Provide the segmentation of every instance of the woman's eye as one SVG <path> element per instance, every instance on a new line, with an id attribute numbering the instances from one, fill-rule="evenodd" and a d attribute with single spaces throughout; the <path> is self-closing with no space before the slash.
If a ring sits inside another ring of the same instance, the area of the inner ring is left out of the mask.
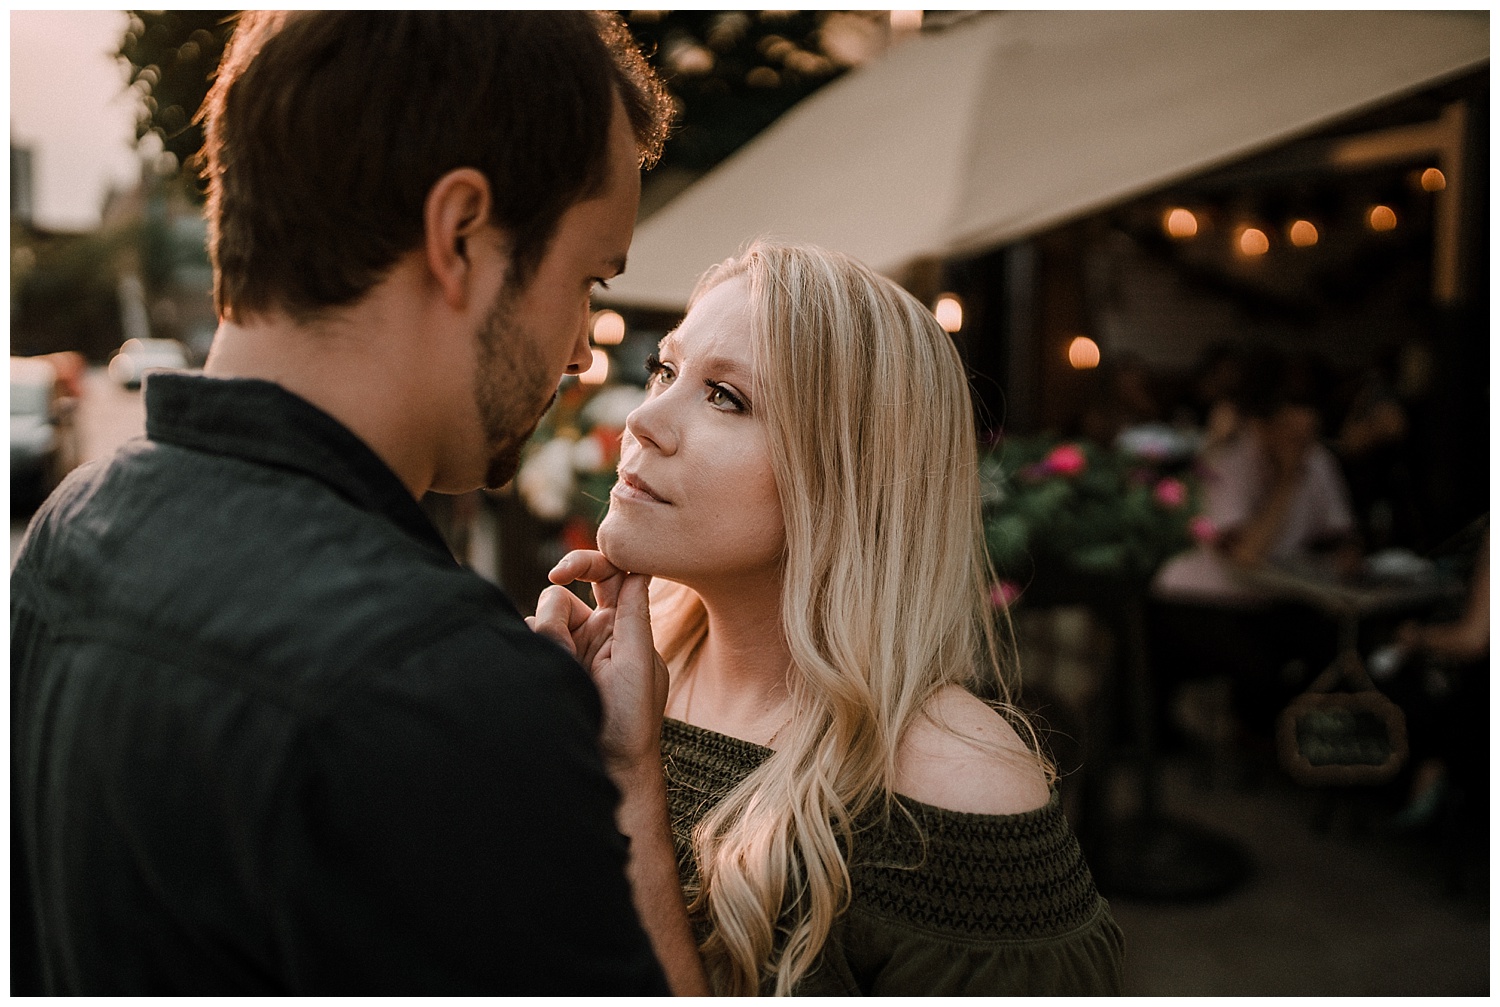
<path id="1" fill-rule="evenodd" d="M 707 399 L 710 404 L 717 408 L 726 409 L 741 412 L 746 411 L 743 401 L 726 387 L 712 382 L 706 382 L 708 388 Z"/>
<path id="2" fill-rule="evenodd" d="M 653 353 L 646 360 L 645 367 L 649 375 L 648 384 L 653 384 L 668 385 L 675 376 L 669 365 L 663 363 L 657 355 Z"/>

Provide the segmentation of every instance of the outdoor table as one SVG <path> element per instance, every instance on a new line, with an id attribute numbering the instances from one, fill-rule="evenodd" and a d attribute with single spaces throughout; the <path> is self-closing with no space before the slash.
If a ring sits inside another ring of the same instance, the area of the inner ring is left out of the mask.
<path id="1" fill-rule="evenodd" d="M 1368 574 L 1341 576 L 1330 563 L 1313 560 L 1267 563 L 1237 571 L 1237 576 L 1248 585 L 1277 598 L 1311 605 L 1337 621 L 1339 638 L 1338 661 L 1358 660 L 1358 631 L 1363 620 L 1377 616 L 1417 612 L 1462 594 L 1464 585 L 1451 577 L 1434 572 L 1400 576 L 1376 576 Z"/>

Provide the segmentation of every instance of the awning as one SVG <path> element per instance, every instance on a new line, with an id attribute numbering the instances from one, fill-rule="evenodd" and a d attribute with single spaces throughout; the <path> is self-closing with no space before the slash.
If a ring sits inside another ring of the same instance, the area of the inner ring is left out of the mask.
<path id="1" fill-rule="evenodd" d="M 983 14 L 901 44 L 877 62 L 851 72 L 811 96 L 641 224 L 630 252 L 628 269 L 598 301 L 623 306 L 680 310 L 700 273 L 760 234 L 811 242 L 851 254 L 892 276 L 915 259 L 975 254 L 1316 130 L 1323 125 L 1487 63 L 1489 12 L 1342 11 L 1104 12 L 1016 11 Z"/>

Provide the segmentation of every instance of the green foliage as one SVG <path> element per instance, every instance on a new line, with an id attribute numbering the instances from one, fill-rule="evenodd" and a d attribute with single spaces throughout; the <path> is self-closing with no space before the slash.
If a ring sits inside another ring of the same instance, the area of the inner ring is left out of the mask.
<path id="1" fill-rule="evenodd" d="M 1189 525 L 1197 510 L 1197 490 L 1191 475 L 1170 475 L 1163 464 L 1085 442 L 1062 442 L 1049 438 L 1009 438 L 981 459 L 986 536 L 992 561 L 1002 579 L 1025 582 L 1037 571 L 1070 572 L 1100 577 L 1146 578 L 1168 558 L 1191 545 Z"/>
<path id="2" fill-rule="evenodd" d="M 620 11 L 649 60 L 662 74 L 680 109 L 678 121 L 660 164 L 699 172 L 709 169 L 742 146 L 797 102 L 845 71 L 844 63 L 825 52 L 824 33 L 830 17 L 873 19 L 884 12 L 772 11 Z M 131 88 L 139 97 L 137 139 L 155 134 L 179 165 L 190 165 L 203 143 L 202 130 L 192 122 L 206 95 L 230 30 L 229 20 L 236 11 L 134 11 L 117 55 L 131 66 Z"/>
<path id="3" fill-rule="evenodd" d="M 737 150 L 799 101 L 842 73 L 845 68 L 823 51 L 821 32 L 832 11 L 733 11 L 675 10 L 621 12 L 651 63 L 661 72 L 678 104 L 679 118 L 661 159 L 661 166 L 699 172 L 708 170 Z"/>
<path id="4" fill-rule="evenodd" d="M 138 142 L 153 133 L 179 165 L 188 164 L 203 145 L 203 131 L 193 121 L 210 86 L 229 33 L 228 21 L 236 11 L 130 11 L 130 21 L 116 55 L 131 65 L 130 87 L 139 97 L 136 133 Z"/>

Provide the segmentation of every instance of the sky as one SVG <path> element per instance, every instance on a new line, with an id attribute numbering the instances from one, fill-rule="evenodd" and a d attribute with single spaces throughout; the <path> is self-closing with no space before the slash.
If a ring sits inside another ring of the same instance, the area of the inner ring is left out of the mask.
<path id="1" fill-rule="evenodd" d="M 59 11 L 35 10 L 9 13 L 10 55 L 11 143 L 33 149 L 35 216 L 38 226 L 64 230 L 84 230 L 97 226 L 108 189 L 130 187 L 140 176 L 133 144 L 135 108 L 125 89 L 125 72 L 111 55 L 123 35 L 127 14 L 118 10 Z"/>

